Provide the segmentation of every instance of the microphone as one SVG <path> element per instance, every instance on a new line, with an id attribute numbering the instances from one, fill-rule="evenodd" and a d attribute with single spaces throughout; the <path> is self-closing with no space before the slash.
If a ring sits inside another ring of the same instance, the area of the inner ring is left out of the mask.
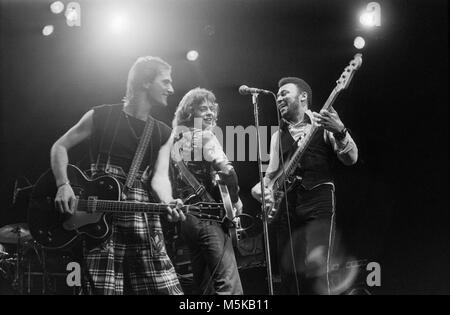
<path id="1" fill-rule="evenodd" d="M 249 87 L 246 85 L 241 85 L 239 88 L 239 92 L 241 95 L 258 94 L 258 93 L 265 94 L 270 94 L 271 92 L 267 90 L 257 88 L 253 88 Z"/>

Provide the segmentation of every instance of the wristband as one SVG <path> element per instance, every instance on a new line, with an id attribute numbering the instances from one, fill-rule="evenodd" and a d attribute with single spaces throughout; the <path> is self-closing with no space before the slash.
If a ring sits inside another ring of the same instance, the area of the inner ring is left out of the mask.
<path id="1" fill-rule="evenodd" d="M 70 185 L 70 181 L 67 181 L 57 186 L 57 190 L 58 189 L 65 185 Z"/>
<path id="2" fill-rule="evenodd" d="M 347 133 L 347 128 L 344 127 L 342 131 L 337 133 L 333 133 L 334 136 L 336 140 L 340 141 L 344 139 Z"/>

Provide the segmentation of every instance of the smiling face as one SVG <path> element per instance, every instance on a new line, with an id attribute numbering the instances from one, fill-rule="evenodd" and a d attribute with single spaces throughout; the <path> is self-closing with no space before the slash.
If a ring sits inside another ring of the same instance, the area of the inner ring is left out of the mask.
<path id="1" fill-rule="evenodd" d="M 306 92 L 300 92 L 297 86 L 293 83 L 288 83 L 280 86 L 277 96 L 277 106 L 283 118 L 290 121 L 296 121 L 298 116 L 302 116 L 307 108 L 307 97 Z"/>
<path id="2" fill-rule="evenodd" d="M 218 104 L 207 101 L 203 101 L 200 105 L 194 107 L 194 125 L 197 120 L 197 119 L 201 119 L 201 123 L 202 127 L 203 130 L 208 129 L 210 129 L 216 125 L 217 116 L 217 112 Z"/>
<path id="3" fill-rule="evenodd" d="M 153 81 L 154 82 L 146 83 L 144 87 L 147 89 L 147 95 L 150 101 L 167 107 L 167 100 L 168 96 L 173 94 L 174 90 L 172 84 L 171 71 L 168 69 L 161 69 L 159 74 L 155 78 Z"/>

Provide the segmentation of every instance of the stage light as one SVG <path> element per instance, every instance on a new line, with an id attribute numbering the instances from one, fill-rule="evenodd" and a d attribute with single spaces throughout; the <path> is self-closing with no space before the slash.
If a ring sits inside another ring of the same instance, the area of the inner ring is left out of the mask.
<path id="1" fill-rule="evenodd" d="M 65 14 L 66 18 L 66 22 L 68 26 L 81 26 L 81 9 L 79 3 L 75 2 L 70 2 L 67 6 Z"/>
<path id="2" fill-rule="evenodd" d="M 60 14 L 64 9 L 64 4 L 60 1 L 54 1 L 50 6 L 51 12 L 55 14 Z"/>
<path id="3" fill-rule="evenodd" d="M 48 36 L 52 34 L 54 30 L 54 26 L 52 25 L 47 25 L 42 29 L 42 33 L 44 36 Z"/>
<path id="4" fill-rule="evenodd" d="M 198 59 L 199 55 L 198 51 L 194 50 L 190 50 L 186 55 L 187 60 L 192 61 L 196 61 Z"/>
<path id="5" fill-rule="evenodd" d="M 129 24 L 128 21 L 127 17 L 125 15 L 118 13 L 114 13 L 116 14 L 111 15 L 109 22 L 109 26 L 112 32 L 116 34 L 118 34 L 122 33 L 127 29 Z"/>
<path id="6" fill-rule="evenodd" d="M 361 49 L 364 48 L 365 44 L 365 41 L 363 37 L 359 36 L 357 36 L 354 40 L 354 45 L 357 49 Z"/>
<path id="7" fill-rule="evenodd" d="M 75 22 L 78 18 L 78 12 L 77 14 L 76 10 L 71 9 L 66 12 L 66 13 L 67 22 L 70 23 L 68 22 L 72 23 Z"/>
<path id="8" fill-rule="evenodd" d="M 373 17 L 371 13 L 367 12 L 363 12 L 360 16 L 359 20 L 362 25 L 370 27 L 374 26 Z"/>
<path id="9" fill-rule="evenodd" d="M 203 29 L 204 33 L 208 36 L 213 36 L 215 33 L 215 29 L 214 25 L 206 25 Z"/>
<path id="10" fill-rule="evenodd" d="M 375 2 L 370 2 L 367 6 L 365 10 L 360 14 L 359 22 L 363 25 L 367 27 L 381 26 L 381 8 L 379 3 Z"/>

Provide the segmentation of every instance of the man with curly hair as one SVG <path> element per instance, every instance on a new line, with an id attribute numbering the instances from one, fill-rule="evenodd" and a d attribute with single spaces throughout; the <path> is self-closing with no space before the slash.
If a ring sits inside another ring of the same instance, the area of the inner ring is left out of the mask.
<path id="1" fill-rule="evenodd" d="M 238 195 L 239 190 L 237 175 L 212 130 L 216 125 L 218 109 L 215 96 L 212 92 L 201 88 L 196 88 L 189 91 L 181 100 L 176 111 L 173 123 L 173 137 L 175 141 L 171 153 L 172 161 L 183 163 L 205 189 L 205 194 L 195 196 L 192 201 L 204 200 L 206 194 L 216 202 L 221 202 L 214 180 L 214 173 L 220 172 L 227 185 L 230 194 L 231 200 L 238 211 L 242 211 L 242 204 Z M 185 221 L 181 223 L 181 234 L 190 249 L 195 284 L 199 294 L 237 295 L 243 292 L 232 244 L 227 225 L 213 222 L 203 221 L 187 213 Z M 193 187 L 184 181 L 178 168 L 174 168 L 177 179 L 173 181 L 178 197 L 184 199 L 194 193 Z"/>

